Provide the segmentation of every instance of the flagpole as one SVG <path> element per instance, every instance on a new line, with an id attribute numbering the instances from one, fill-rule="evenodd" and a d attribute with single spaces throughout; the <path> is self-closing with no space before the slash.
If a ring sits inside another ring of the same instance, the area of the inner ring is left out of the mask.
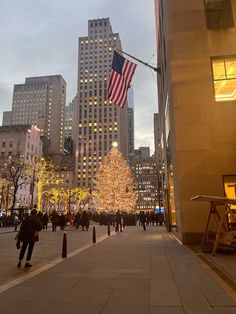
<path id="1" fill-rule="evenodd" d="M 118 51 L 130 57 L 146 66 L 152 69 L 156 72 L 160 74 L 161 74 L 161 68 L 160 66 L 156 67 L 154 67 L 149 64 L 148 63 L 141 60 L 121 50 L 117 48 L 113 47 L 112 47 L 113 49 Z"/>

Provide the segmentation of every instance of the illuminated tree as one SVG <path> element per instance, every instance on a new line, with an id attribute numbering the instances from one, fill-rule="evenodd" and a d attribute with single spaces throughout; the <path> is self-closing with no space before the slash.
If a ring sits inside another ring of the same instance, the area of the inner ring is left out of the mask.
<path id="1" fill-rule="evenodd" d="M 45 197 L 47 198 L 48 202 L 54 204 L 55 208 L 56 206 L 58 211 L 59 210 L 61 204 L 66 205 L 68 205 L 68 212 L 70 212 L 70 208 L 71 202 L 81 202 L 85 200 L 89 197 L 89 192 L 78 187 L 71 187 L 67 188 L 57 187 L 53 187 L 46 191 L 45 192 Z"/>
<path id="2" fill-rule="evenodd" d="M 65 203 L 67 199 L 66 197 L 66 193 L 65 193 L 63 188 L 54 187 L 50 189 L 46 191 L 45 190 L 45 195 L 50 203 L 53 203 L 56 208 L 57 205 L 57 209 L 59 212 L 60 208 L 60 204 Z"/>
<path id="3" fill-rule="evenodd" d="M 36 178 L 37 196 L 37 204 L 38 210 L 41 210 L 41 207 L 42 197 L 45 192 L 45 188 L 57 184 L 59 184 L 62 180 L 59 176 L 59 175 L 56 171 L 54 164 L 51 161 L 44 158 L 40 158 L 42 159 L 37 163 L 35 168 L 34 171 L 34 177 L 33 182 Z"/>
<path id="4" fill-rule="evenodd" d="M 136 192 L 134 192 L 134 182 L 132 174 L 130 168 L 120 152 L 116 148 L 112 148 L 111 150 L 104 159 L 100 166 L 99 170 L 96 177 L 96 182 L 95 189 L 93 193 L 93 196 L 98 205 L 98 211 L 105 211 L 112 210 L 114 211 L 118 210 L 129 212 L 134 209 L 136 202 Z"/>
<path id="5" fill-rule="evenodd" d="M 70 213 L 70 206 L 72 201 L 77 202 L 82 202 L 89 198 L 89 192 L 85 190 L 78 187 L 70 187 L 66 189 L 65 188 L 64 192 L 68 201 L 68 210 Z"/>

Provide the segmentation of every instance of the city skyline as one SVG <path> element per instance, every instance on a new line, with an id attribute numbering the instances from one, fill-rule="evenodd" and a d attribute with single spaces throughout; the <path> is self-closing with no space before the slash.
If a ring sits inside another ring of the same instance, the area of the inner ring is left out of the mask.
<path id="1" fill-rule="evenodd" d="M 11 110 L 14 84 L 22 83 L 25 77 L 62 74 L 67 83 L 67 94 L 66 105 L 70 103 L 76 94 L 77 76 L 77 48 L 78 38 L 86 32 L 89 19 L 109 17 L 115 31 L 120 33 L 123 49 L 129 53 L 141 59 L 155 64 L 156 55 L 155 50 L 154 21 L 154 6 L 153 1 L 143 4 L 141 0 L 136 2 L 134 7 L 132 1 L 122 1 L 118 4 L 105 1 L 87 1 L 85 8 L 73 0 L 69 1 L 66 5 L 61 1 L 57 1 L 54 8 L 53 1 L 42 0 L 32 5 L 29 0 L 25 0 L 19 5 L 17 1 L 1 4 L 2 9 L 0 14 L 5 26 L 5 31 L 0 29 L 0 37 L 5 44 L 2 52 L 0 86 L 0 117 L 2 121 L 2 111 Z M 157 111 L 156 82 L 155 73 L 139 64 L 133 80 L 134 92 L 135 132 L 135 146 L 150 146 L 153 152 L 153 113 Z M 127 9 L 127 11 L 121 10 L 120 6 Z M 145 45 L 140 44 L 145 41 Z"/>

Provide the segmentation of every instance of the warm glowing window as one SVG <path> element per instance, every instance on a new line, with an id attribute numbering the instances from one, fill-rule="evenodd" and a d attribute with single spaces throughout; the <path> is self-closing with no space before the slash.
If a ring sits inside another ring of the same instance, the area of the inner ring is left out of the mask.
<path id="1" fill-rule="evenodd" d="M 218 101 L 228 101 L 235 100 L 236 98 L 236 56 L 231 56 L 227 57 L 224 57 L 212 58 L 212 65 L 214 84 L 215 96 L 215 100 Z"/>

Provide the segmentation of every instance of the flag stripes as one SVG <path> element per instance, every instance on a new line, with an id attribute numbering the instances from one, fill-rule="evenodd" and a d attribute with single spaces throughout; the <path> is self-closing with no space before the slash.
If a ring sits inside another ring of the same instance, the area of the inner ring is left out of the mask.
<path id="1" fill-rule="evenodd" d="M 123 108 L 127 100 L 127 92 L 129 87 L 137 65 L 127 60 L 122 56 L 120 55 L 115 51 L 113 57 L 112 68 L 110 77 L 109 81 L 108 94 L 108 98 L 122 108 Z"/>

